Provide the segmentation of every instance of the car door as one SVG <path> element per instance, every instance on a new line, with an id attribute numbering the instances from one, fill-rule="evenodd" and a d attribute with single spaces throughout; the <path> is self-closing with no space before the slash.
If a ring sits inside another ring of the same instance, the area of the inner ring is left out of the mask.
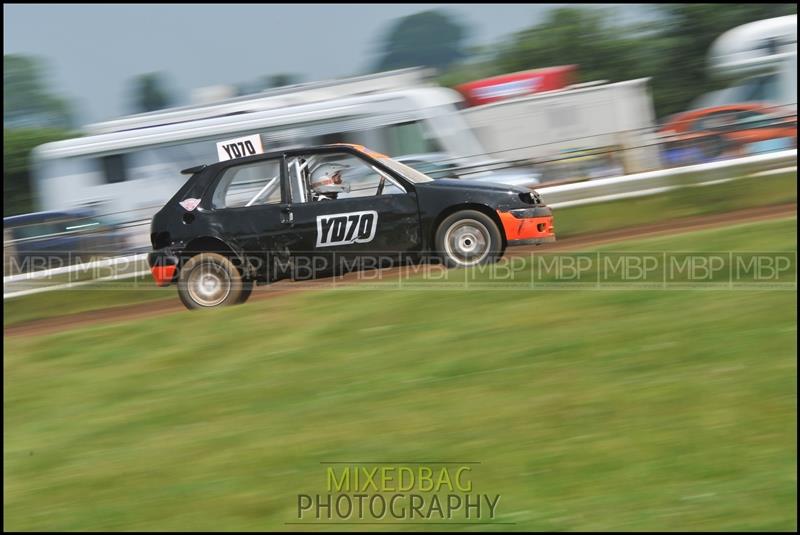
<path id="1" fill-rule="evenodd" d="M 223 237 L 226 242 L 235 246 L 260 273 L 280 278 L 279 268 L 288 262 L 289 252 L 287 231 L 289 222 L 285 219 L 286 198 L 285 174 L 282 156 L 231 166 L 224 170 L 214 184 L 210 202 L 213 213 L 211 233 Z"/>
<path id="2" fill-rule="evenodd" d="M 336 154 L 324 153 L 287 158 L 287 170 L 292 198 L 286 209 L 291 220 L 292 245 L 290 253 L 296 266 L 310 276 L 317 276 L 329 273 L 334 270 L 364 267 L 384 267 L 421 250 L 421 239 L 417 198 L 411 187 L 404 185 L 363 158 L 349 153 Z M 318 200 L 310 183 L 316 168 L 327 162 L 338 162 L 348 168 L 341 174 L 348 191 L 339 193 L 333 198 Z"/>

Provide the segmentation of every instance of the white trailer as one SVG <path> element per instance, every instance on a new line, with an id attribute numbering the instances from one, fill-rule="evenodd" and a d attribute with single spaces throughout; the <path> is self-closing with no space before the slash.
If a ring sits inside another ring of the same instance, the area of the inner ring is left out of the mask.
<path id="1" fill-rule="evenodd" d="M 257 135 L 265 151 L 337 142 L 355 143 L 392 156 L 426 153 L 442 153 L 456 167 L 466 168 L 465 177 L 478 179 L 495 176 L 490 172 L 499 163 L 487 158 L 484 150 L 457 110 L 462 97 L 455 91 L 425 82 L 426 70 L 411 69 L 349 79 L 296 86 L 209 104 L 137 115 L 88 126 L 93 135 L 45 144 L 33 150 L 33 181 L 40 210 L 62 210 L 89 206 L 114 215 L 119 223 L 148 219 L 185 181 L 179 170 L 218 160 L 217 142 Z"/>
<path id="2" fill-rule="evenodd" d="M 572 160 L 589 158 L 607 170 L 606 175 L 620 172 L 635 173 L 659 169 L 661 165 L 655 130 L 655 116 L 647 78 L 613 83 L 580 84 L 566 89 L 503 101 L 465 109 L 461 113 L 491 156 L 507 161 L 525 161 L 538 164 L 544 168 L 569 165 Z M 589 169 L 583 177 L 573 169 L 572 176 L 555 176 L 561 179 L 593 178 Z M 545 172 L 545 180 L 555 178 Z"/>

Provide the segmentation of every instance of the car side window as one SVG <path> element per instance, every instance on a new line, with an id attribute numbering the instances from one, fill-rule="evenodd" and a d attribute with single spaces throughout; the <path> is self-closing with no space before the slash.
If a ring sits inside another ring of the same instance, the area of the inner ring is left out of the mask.
<path id="1" fill-rule="evenodd" d="M 275 159 L 246 164 L 228 168 L 219 181 L 212 197 L 212 206 L 216 209 L 231 208 L 277 204 L 281 203 L 281 159 Z"/>
<path id="2" fill-rule="evenodd" d="M 694 131 L 700 131 L 714 128 L 718 128 L 728 126 L 736 120 L 736 112 L 724 111 L 720 112 L 712 113 L 695 121 L 691 129 Z"/>
<path id="3" fill-rule="evenodd" d="M 775 118 L 763 113 L 752 111 L 745 111 L 738 114 L 736 120 L 736 124 L 743 128 L 754 128 L 779 123 Z"/>
<path id="4" fill-rule="evenodd" d="M 293 202 L 315 202 L 406 193 L 405 189 L 388 174 L 374 166 L 369 162 L 349 153 L 321 153 L 293 157 L 287 161 Z"/>

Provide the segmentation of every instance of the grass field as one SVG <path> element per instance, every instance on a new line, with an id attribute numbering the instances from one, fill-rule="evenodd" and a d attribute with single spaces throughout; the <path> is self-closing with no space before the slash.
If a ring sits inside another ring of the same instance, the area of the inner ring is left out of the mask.
<path id="1" fill-rule="evenodd" d="M 766 176 L 750 177 L 716 184 L 683 188 L 656 195 L 559 209 L 555 214 L 557 235 L 564 237 L 591 232 L 598 232 L 687 217 L 721 213 L 761 206 L 797 202 L 797 171 Z"/>
<path id="2" fill-rule="evenodd" d="M 283 530 L 295 528 L 297 493 L 325 493 L 324 461 L 474 461 L 474 491 L 501 495 L 496 521 L 514 524 L 478 527 L 501 530 L 796 530 L 796 432 L 797 404 L 796 290 L 479 290 L 415 291 L 341 289 L 298 293 L 201 314 L 183 312 L 109 326 L 95 326 L 40 338 L 7 337 L 4 356 L 4 528 L 8 530 Z M 610 245 L 614 251 L 796 251 L 796 218 Z M 476 529 L 446 524 L 437 529 Z"/>

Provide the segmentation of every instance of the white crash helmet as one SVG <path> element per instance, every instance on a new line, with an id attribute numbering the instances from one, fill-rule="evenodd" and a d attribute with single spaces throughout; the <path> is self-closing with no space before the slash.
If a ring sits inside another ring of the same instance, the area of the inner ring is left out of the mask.
<path id="1" fill-rule="evenodd" d="M 343 184 L 341 174 L 343 170 L 351 168 L 349 166 L 336 163 L 323 163 L 315 167 L 311 173 L 309 181 L 312 188 L 316 191 L 321 193 L 328 192 L 339 192 L 348 191 L 349 187 Z"/>

